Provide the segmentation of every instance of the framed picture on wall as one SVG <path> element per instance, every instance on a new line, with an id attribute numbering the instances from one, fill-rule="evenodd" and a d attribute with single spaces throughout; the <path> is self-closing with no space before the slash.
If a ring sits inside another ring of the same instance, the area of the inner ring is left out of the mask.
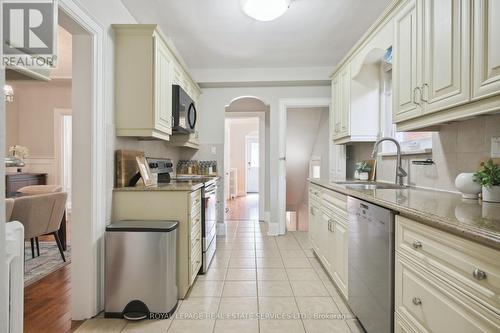
<path id="1" fill-rule="evenodd" d="M 140 155 L 142 156 L 137 156 L 136 159 L 138 165 L 139 171 L 143 180 L 144 184 L 146 187 L 155 185 L 155 182 L 150 169 L 147 161 L 144 155 Z"/>

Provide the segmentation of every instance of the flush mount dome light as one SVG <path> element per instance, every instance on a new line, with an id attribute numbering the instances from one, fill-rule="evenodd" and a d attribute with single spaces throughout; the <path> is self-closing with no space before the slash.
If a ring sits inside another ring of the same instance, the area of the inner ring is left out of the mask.
<path id="1" fill-rule="evenodd" d="M 244 12 L 250 17 L 256 20 L 261 21 L 271 21 L 279 17 L 284 14 L 289 7 L 291 0 L 242 0 L 241 5 Z"/>

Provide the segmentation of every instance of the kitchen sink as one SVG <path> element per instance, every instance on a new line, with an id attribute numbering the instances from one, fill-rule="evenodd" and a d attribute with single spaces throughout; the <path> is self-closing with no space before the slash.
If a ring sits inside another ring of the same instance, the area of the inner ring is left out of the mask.
<path id="1" fill-rule="evenodd" d="M 389 183 L 366 182 L 360 181 L 341 181 L 339 182 L 335 182 L 335 183 L 340 185 L 344 185 L 347 187 L 354 189 L 366 190 L 385 189 L 404 189 L 408 187 L 406 186 L 402 186 L 397 184 Z"/>

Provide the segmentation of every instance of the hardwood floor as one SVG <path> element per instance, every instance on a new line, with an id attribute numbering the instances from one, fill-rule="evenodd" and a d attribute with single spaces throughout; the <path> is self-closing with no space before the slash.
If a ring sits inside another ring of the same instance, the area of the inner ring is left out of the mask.
<path id="1" fill-rule="evenodd" d="M 252 193 L 245 196 L 238 197 L 233 200 L 227 200 L 227 208 L 230 210 L 226 213 L 225 218 L 227 220 L 259 220 L 259 197 L 258 193 Z"/>
<path id="2" fill-rule="evenodd" d="M 62 333 L 71 332 L 77 328 L 82 322 L 71 322 L 71 272 L 69 264 L 43 278 L 31 285 L 25 288 L 24 303 L 24 332 L 35 333 Z"/>

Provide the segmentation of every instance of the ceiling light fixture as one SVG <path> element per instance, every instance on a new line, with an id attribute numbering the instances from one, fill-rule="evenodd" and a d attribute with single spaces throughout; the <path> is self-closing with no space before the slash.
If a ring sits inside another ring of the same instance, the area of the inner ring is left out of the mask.
<path id="1" fill-rule="evenodd" d="M 13 89 L 11 85 L 4 85 L 4 101 L 9 102 L 13 102 L 14 100 L 14 93 Z"/>
<path id="2" fill-rule="evenodd" d="M 242 8 L 246 15 L 256 20 L 265 22 L 274 20 L 283 15 L 290 6 L 291 0 L 242 0 L 241 3 Z"/>

